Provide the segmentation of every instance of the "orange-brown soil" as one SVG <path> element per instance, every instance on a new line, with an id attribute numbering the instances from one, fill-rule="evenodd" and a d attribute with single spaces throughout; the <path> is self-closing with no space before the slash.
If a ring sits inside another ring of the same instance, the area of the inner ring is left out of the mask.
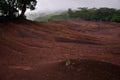
<path id="1" fill-rule="evenodd" d="M 0 24 L 0 80 L 120 80 L 120 23 L 101 22 L 83 21 L 75 20 L 71 20 L 69 21 L 57 21 L 53 22 L 43 23 L 28 21 L 21 21 L 13 22 L 5 24 Z"/>

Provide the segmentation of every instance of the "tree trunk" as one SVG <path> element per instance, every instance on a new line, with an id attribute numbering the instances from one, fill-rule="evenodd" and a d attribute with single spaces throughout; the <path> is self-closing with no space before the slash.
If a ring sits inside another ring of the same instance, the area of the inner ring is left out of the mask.
<path id="1" fill-rule="evenodd" d="M 22 18 L 26 17 L 23 15 L 25 15 L 26 9 L 26 4 L 24 4 L 21 11 L 20 17 Z"/>

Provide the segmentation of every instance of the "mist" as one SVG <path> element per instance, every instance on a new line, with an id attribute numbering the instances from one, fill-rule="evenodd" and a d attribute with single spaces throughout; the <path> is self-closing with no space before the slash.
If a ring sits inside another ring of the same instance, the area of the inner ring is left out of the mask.
<path id="1" fill-rule="evenodd" d="M 80 7 L 96 8 L 104 7 L 113 8 L 120 9 L 120 0 L 58 0 L 60 1 L 56 0 L 37 0 L 37 2 L 38 2 L 35 10 L 33 11 L 27 10 L 26 14 L 29 19 L 34 18 L 40 15 L 41 14 L 47 13 L 46 14 L 57 11 L 66 10 L 69 8 L 76 9 Z"/>

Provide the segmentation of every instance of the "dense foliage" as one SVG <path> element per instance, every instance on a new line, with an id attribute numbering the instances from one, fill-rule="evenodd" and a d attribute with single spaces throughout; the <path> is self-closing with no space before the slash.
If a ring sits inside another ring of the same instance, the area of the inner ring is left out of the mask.
<path id="1" fill-rule="evenodd" d="M 27 8 L 33 10 L 34 10 L 37 2 L 36 0 L 0 0 L 0 16 L 5 17 L 24 17 L 24 15 L 26 11 Z"/>
<path id="2" fill-rule="evenodd" d="M 52 21 L 63 20 L 76 19 L 76 18 L 81 20 L 85 20 L 100 21 L 109 21 L 116 22 L 120 22 L 120 10 L 115 9 L 111 8 L 98 8 L 100 9 L 92 8 L 91 9 L 85 8 L 79 8 L 76 10 L 68 9 L 68 11 L 63 12 L 63 13 L 51 15 L 42 17 L 35 19 L 38 21 L 44 21 L 42 22 L 47 21 Z"/>
<path id="3" fill-rule="evenodd" d="M 74 11 L 73 12 L 70 8 L 68 11 L 69 17 L 73 18 L 77 18 L 85 20 L 89 20 L 102 21 L 107 21 L 120 22 L 120 10 L 118 10 L 111 8 L 100 8 L 98 9 L 94 8 L 90 9 L 86 8 L 79 8 L 78 10 Z"/>

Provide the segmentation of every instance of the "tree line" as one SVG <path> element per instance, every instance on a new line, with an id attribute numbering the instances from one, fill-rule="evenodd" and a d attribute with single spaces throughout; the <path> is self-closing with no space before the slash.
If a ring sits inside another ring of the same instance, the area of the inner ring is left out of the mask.
<path id="1" fill-rule="evenodd" d="M 15 18 L 19 17 L 24 18 L 25 17 L 25 13 L 27 9 L 34 10 L 37 2 L 36 0 L 0 0 L 0 17 L 3 17 L 1 18 L 5 17 L 10 18 L 14 18 L 15 16 Z"/>
<path id="2" fill-rule="evenodd" d="M 78 10 L 74 10 L 74 11 L 71 9 L 68 10 L 69 17 L 72 18 L 76 18 L 86 20 L 103 21 L 109 21 L 116 22 L 120 22 L 120 9 L 108 8 L 102 8 L 96 9 L 98 8 L 91 8 L 89 9 L 85 7 L 83 8 L 78 8 Z"/>
<path id="3" fill-rule="evenodd" d="M 87 20 L 92 21 L 107 21 L 116 22 L 120 22 L 120 9 L 108 8 L 103 7 L 105 8 L 98 8 L 100 9 L 94 8 L 90 8 L 82 7 L 84 8 L 79 8 L 76 10 L 69 9 L 66 11 L 61 12 L 58 14 L 59 13 L 55 13 L 45 16 L 43 16 L 36 18 L 36 22 L 37 21 L 45 22 L 52 21 L 67 20 L 72 19 Z"/>

